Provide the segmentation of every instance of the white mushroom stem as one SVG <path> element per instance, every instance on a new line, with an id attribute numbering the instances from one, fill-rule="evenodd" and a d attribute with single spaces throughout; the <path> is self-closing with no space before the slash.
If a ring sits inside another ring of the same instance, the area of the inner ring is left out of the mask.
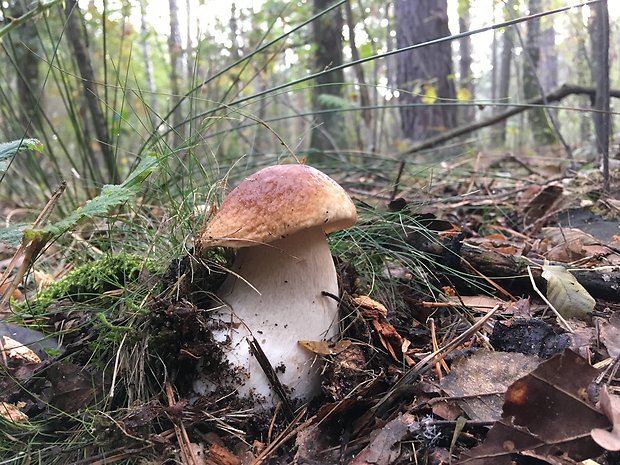
<path id="1" fill-rule="evenodd" d="M 268 244 L 241 248 L 229 275 L 218 292 L 218 296 L 229 306 L 219 317 L 226 322 L 231 322 L 229 333 L 231 344 L 227 357 L 231 364 L 244 369 L 247 374 L 247 380 L 237 388 L 244 397 L 252 392 L 264 396 L 273 403 L 277 400 L 260 365 L 250 353 L 247 338 L 251 334 L 259 344 L 277 373 L 281 383 L 291 389 L 291 397 L 307 400 L 318 393 L 320 386 L 319 374 L 320 364 L 315 361 L 314 355 L 299 346 L 298 340 L 321 340 L 330 338 L 338 333 L 337 303 L 332 299 L 322 295 L 322 290 L 338 295 L 337 276 L 325 235 L 321 227 L 313 227 Z"/>

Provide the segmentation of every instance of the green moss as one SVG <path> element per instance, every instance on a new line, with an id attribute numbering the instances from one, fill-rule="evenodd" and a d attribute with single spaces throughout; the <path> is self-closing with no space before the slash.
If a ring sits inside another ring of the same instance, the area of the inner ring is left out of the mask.
<path id="1" fill-rule="evenodd" d="M 69 299 L 74 302 L 85 302 L 101 296 L 106 292 L 123 289 L 132 283 L 136 282 L 141 271 L 145 269 L 150 272 L 156 272 L 156 267 L 153 262 L 132 254 L 120 254 L 115 256 L 107 256 L 98 260 L 79 266 L 58 281 L 49 285 L 40 292 L 34 300 L 27 301 L 18 305 L 35 315 L 43 314 L 52 303 L 60 300 Z"/>

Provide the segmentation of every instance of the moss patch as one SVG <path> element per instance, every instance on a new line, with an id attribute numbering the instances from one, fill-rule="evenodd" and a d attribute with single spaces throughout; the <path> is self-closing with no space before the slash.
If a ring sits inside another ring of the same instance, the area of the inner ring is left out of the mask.
<path id="1" fill-rule="evenodd" d="M 38 294 L 34 300 L 24 302 L 16 305 L 20 308 L 25 309 L 36 315 L 45 313 L 46 309 L 54 302 L 65 299 L 69 299 L 74 302 L 84 302 L 101 296 L 106 292 L 125 288 L 130 284 L 136 282 L 143 268 L 150 272 L 156 272 L 156 267 L 154 263 L 141 257 L 131 254 L 120 254 L 115 256 L 107 256 L 98 260 L 79 266 L 58 281 L 49 285 Z"/>

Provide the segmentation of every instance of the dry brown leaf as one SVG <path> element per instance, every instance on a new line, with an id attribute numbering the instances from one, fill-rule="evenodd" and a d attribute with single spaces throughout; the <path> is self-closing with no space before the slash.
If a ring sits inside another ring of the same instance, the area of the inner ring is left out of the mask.
<path id="1" fill-rule="evenodd" d="M 19 360 L 28 363 L 36 363 L 34 364 L 42 363 L 40 357 L 31 349 L 26 346 L 22 343 L 7 336 L 3 336 L 2 351 L 8 359 Z"/>
<path id="2" fill-rule="evenodd" d="M 538 457 L 567 457 L 577 461 L 598 456 L 601 452 L 600 448 L 592 439 L 590 432 L 595 428 L 607 428 L 610 422 L 587 399 L 587 387 L 597 375 L 597 371 L 583 358 L 568 349 L 562 355 L 554 357 L 542 363 L 531 373 L 512 384 L 506 393 L 502 420 L 495 423 L 482 444 L 462 454 L 459 463 L 471 465 L 511 465 L 519 454 L 535 453 Z"/>
<path id="3" fill-rule="evenodd" d="M 475 310 L 478 310 L 482 312 L 487 312 L 499 304 L 509 305 L 507 303 L 501 300 L 491 297 L 483 295 L 477 295 L 475 296 L 471 296 L 451 297 L 447 299 L 447 302 L 452 304 L 456 306 L 464 305 Z"/>
<path id="4" fill-rule="evenodd" d="M 54 276 L 48 273 L 40 271 L 34 270 L 34 277 L 37 288 L 39 292 L 50 284 L 55 282 Z"/>
<path id="5" fill-rule="evenodd" d="M 537 367 L 540 362 L 539 357 L 517 353 L 479 351 L 470 357 L 457 359 L 452 365 L 450 373 L 441 382 L 441 388 L 449 396 L 455 398 L 455 402 L 468 416 L 471 420 L 482 421 L 497 421 L 501 416 L 504 394 L 508 386 Z"/>
<path id="6" fill-rule="evenodd" d="M 606 347 L 610 357 L 615 358 L 620 356 L 620 316 L 617 312 L 607 321 L 602 321 L 600 325 L 600 337 L 602 342 Z"/>
<path id="7" fill-rule="evenodd" d="M 350 463 L 350 465 L 389 465 L 396 462 L 401 453 L 400 443 L 411 433 L 420 428 L 416 416 L 408 413 L 404 413 L 392 420 L 374 435 L 371 441 Z"/>
<path id="8" fill-rule="evenodd" d="M 608 389 L 603 388 L 600 393 L 599 401 L 600 407 L 612 424 L 613 428 L 612 431 L 600 428 L 593 429 L 591 433 L 592 437 L 599 446 L 611 451 L 620 451 L 620 396 L 616 395 L 610 395 L 607 390 Z"/>
<path id="9" fill-rule="evenodd" d="M 319 341 L 301 340 L 297 343 L 304 348 L 316 354 L 325 356 L 328 355 L 336 355 L 340 353 L 349 347 L 353 342 L 349 340 L 342 340 L 335 343 L 327 341 Z"/>
<path id="10" fill-rule="evenodd" d="M 28 416 L 19 409 L 22 408 L 26 405 L 22 402 L 20 402 L 16 405 L 9 403 L 4 402 L 0 402 L 0 416 L 9 421 L 16 423 L 20 423 L 24 422 L 28 420 Z"/>
<path id="11" fill-rule="evenodd" d="M 385 306 L 366 295 L 360 295 L 352 297 L 352 304 L 357 307 L 364 317 L 369 318 L 387 317 L 388 312 Z"/>

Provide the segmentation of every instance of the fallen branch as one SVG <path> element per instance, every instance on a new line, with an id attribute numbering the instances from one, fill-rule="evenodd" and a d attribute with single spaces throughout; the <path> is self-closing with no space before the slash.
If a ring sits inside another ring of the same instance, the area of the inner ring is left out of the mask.
<path id="1" fill-rule="evenodd" d="M 406 150 L 399 153 L 397 157 L 403 157 L 422 150 L 428 149 L 454 138 L 470 133 L 485 127 L 490 126 L 515 115 L 530 109 L 532 106 L 541 105 L 545 103 L 560 101 L 570 95 L 588 95 L 592 101 L 595 95 L 595 89 L 592 87 L 585 87 L 568 84 L 565 84 L 551 92 L 544 97 L 537 97 L 515 107 L 493 116 L 471 124 L 460 126 L 427 139 L 418 143 L 414 144 Z M 620 89 L 610 89 L 610 97 L 620 98 Z"/>
<path id="2" fill-rule="evenodd" d="M 498 278 L 512 278 L 501 282 L 506 287 L 527 285 L 529 281 L 528 274 L 528 266 L 534 265 L 531 270 L 535 280 L 540 283 L 544 281 L 541 276 L 543 260 L 527 258 L 498 252 L 494 250 L 477 247 L 466 243 L 462 243 L 459 250 L 454 250 L 451 238 L 445 238 L 437 237 L 435 241 L 431 241 L 423 235 L 411 235 L 406 238 L 407 243 L 421 252 L 433 255 L 435 260 L 445 263 L 449 263 L 453 267 L 459 267 L 461 271 L 469 272 L 468 263 L 483 275 Z M 612 299 L 617 299 L 620 282 L 620 272 L 614 271 L 604 271 L 585 269 L 570 270 L 580 284 L 595 298 Z M 566 266 L 566 263 L 551 262 L 549 263 Z"/>

